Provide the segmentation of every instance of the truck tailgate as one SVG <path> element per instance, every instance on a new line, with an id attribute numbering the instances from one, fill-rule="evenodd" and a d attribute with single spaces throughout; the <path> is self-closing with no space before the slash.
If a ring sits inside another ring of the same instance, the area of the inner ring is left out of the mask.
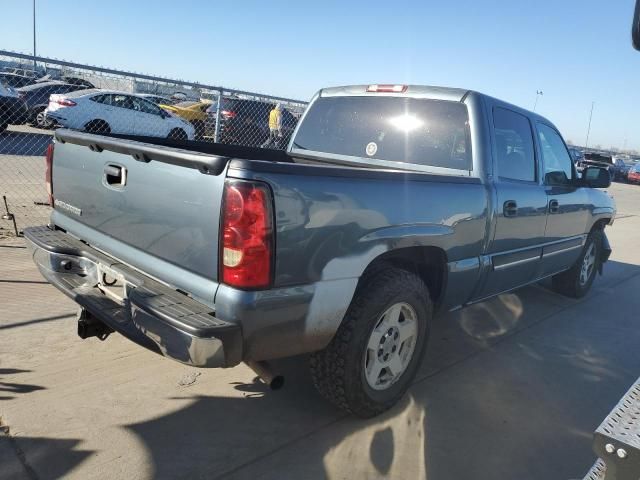
<path id="1" fill-rule="evenodd" d="M 160 160 L 155 160 L 144 153 L 144 144 L 128 141 L 71 132 L 67 138 L 60 136 L 55 148 L 52 173 L 55 208 L 53 219 L 55 224 L 69 231 L 88 243 L 131 265 L 149 273 L 160 272 L 154 276 L 179 288 L 181 284 L 179 272 L 196 275 L 215 282 L 217 278 L 219 217 L 225 177 L 220 167 L 214 174 L 196 161 L 192 166 L 170 158 L 173 149 L 176 157 L 193 155 L 189 152 L 163 147 Z M 154 261 L 160 264 L 171 264 L 178 268 L 153 268 Z M 207 165 L 207 157 L 216 160 L 215 156 L 194 154 L 203 159 L 202 164 Z M 74 143 L 74 136 L 81 136 L 83 141 Z M 143 160 L 135 160 L 134 155 Z"/>

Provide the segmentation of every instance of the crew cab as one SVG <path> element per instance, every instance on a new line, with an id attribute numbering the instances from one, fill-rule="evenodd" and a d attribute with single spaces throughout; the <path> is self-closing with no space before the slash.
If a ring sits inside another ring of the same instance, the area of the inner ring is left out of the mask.
<path id="1" fill-rule="evenodd" d="M 244 361 L 275 387 L 277 376 L 268 360 L 308 353 L 312 378 L 321 394 L 338 406 L 363 418 L 376 415 L 393 405 L 409 387 L 424 356 L 434 313 L 456 309 L 549 277 L 555 290 L 575 298 L 585 295 L 611 252 L 604 229 L 615 221 L 615 201 L 603 189 L 611 184 L 605 169 L 586 167 L 579 177 L 565 143 L 553 123 L 539 115 L 475 91 L 412 85 L 360 85 L 323 89 L 315 95 L 294 132 L 287 151 L 123 135 L 99 135 L 65 129 L 58 130 L 47 155 L 47 183 L 54 208 L 48 225 L 24 230 L 35 261 L 45 278 L 80 305 L 79 336 L 105 338 L 114 331 L 161 355 L 196 367 L 232 367 Z"/>

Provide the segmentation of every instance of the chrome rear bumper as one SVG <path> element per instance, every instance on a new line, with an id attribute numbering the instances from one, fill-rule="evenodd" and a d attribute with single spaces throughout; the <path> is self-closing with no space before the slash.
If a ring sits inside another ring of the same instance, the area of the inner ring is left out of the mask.
<path id="1" fill-rule="evenodd" d="M 24 234 L 35 262 L 43 276 L 53 285 L 72 299 L 93 316 L 117 332 L 138 344 L 155 352 L 179 362 L 198 367 L 231 367 L 242 361 L 242 333 L 239 325 L 216 318 L 212 308 L 185 295 L 141 273 L 94 249 L 64 232 L 46 227 L 26 228 Z M 124 280 L 122 300 L 105 293 L 105 289 L 100 287 L 101 273 L 106 269 Z"/>

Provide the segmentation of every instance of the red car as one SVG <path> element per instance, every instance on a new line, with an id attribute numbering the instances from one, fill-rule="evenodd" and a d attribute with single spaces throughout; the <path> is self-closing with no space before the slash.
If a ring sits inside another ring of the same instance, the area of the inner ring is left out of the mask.
<path id="1" fill-rule="evenodd" d="M 633 183 L 640 184 L 640 163 L 639 163 L 630 168 L 630 169 L 627 176 L 627 180 L 631 183 Z"/>

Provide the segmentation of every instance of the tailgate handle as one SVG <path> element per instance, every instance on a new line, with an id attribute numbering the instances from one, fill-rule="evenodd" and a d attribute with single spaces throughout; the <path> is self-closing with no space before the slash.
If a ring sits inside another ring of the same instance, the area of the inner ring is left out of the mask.
<path id="1" fill-rule="evenodd" d="M 104 179 L 106 184 L 111 186 L 120 187 L 124 186 L 126 183 L 126 168 L 122 166 L 113 164 L 107 164 L 104 168 Z"/>

